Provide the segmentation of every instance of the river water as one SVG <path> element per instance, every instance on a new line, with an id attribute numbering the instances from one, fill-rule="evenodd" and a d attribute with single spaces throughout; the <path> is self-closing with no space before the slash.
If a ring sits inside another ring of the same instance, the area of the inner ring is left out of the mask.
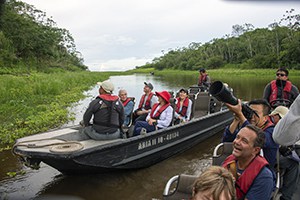
<path id="1" fill-rule="evenodd" d="M 169 178 L 175 175 L 183 173 L 190 174 L 198 174 L 211 164 L 211 158 L 213 149 L 220 141 L 223 133 L 220 133 L 187 151 L 150 167 L 133 171 L 86 175 L 66 176 L 45 164 L 41 163 L 41 168 L 38 170 L 33 170 L 23 166 L 10 151 L 4 151 L 0 153 L 0 200 L 9 199 L 9 200 L 30 199 L 42 199 L 47 197 L 50 199 L 83 199 L 87 200 L 112 199 L 162 199 L 162 193 L 165 185 Z M 115 84 L 115 94 L 120 89 L 126 89 L 129 96 L 136 97 L 136 102 L 138 102 L 143 91 L 144 81 L 151 82 L 154 86 L 154 91 L 166 90 L 176 92 L 182 87 L 187 87 L 197 82 L 197 77 L 187 77 L 180 75 L 173 77 L 163 79 L 157 76 L 145 75 L 127 75 L 125 76 L 113 76 L 109 78 Z M 234 90 L 236 96 L 245 100 L 248 100 L 261 97 L 265 84 L 271 80 L 256 78 L 252 78 L 240 80 L 239 78 L 230 77 L 222 80 L 230 85 Z M 79 123 L 82 118 L 83 114 L 89 103 L 98 93 L 98 87 L 96 86 L 85 93 L 88 97 L 75 104 L 70 110 L 74 115 L 75 120 L 64 125 L 68 126 Z M 18 172 L 18 175 L 11 178 L 7 176 L 7 172 Z M 300 82 L 296 80 L 296 84 L 299 88 Z"/>

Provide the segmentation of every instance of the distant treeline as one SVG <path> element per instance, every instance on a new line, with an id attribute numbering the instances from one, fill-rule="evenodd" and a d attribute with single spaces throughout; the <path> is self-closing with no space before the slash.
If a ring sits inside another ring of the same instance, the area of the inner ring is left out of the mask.
<path id="1" fill-rule="evenodd" d="M 214 39 L 204 44 L 194 42 L 190 43 L 188 47 L 184 47 L 175 49 L 171 49 L 167 52 L 162 51 L 163 55 L 153 59 L 153 61 L 141 67 L 142 68 L 154 68 L 160 70 L 165 69 L 196 70 L 200 68 L 216 69 L 221 68 L 238 68 L 243 69 L 266 68 L 277 68 L 280 66 L 285 66 L 291 69 L 300 69 L 300 14 L 294 14 L 295 10 L 292 9 L 284 14 L 282 19 L 269 25 L 267 28 L 256 28 L 251 24 L 246 23 L 242 25 L 234 25 L 232 28 L 232 33 L 226 35 L 222 38 L 218 39 Z"/>
<path id="2" fill-rule="evenodd" d="M 68 30 L 57 27 L 55 22 L 50 18 L 47 17 L 45 12 L 40 11 L 33 6 L 21 1 L 11 0 L 0 0 L 0 73 L 8 73 L 15 70 L 26 71 L 41 71 L 45 72 L 59 69 L 75 71 L 80 70 L 86 70 L 87 68 L 83 63 L 83 59 L 81 53 L 76 50 L 74 39 Z"/>

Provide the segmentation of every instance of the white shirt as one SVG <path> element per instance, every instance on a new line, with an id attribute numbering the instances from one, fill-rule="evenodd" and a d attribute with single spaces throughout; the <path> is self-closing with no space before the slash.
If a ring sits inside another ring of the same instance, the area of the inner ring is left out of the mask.
<path id="1" fill-rule="evenodd" d="M 165 128 L 169 127 L 170 124 L 172 120 L 173 114 L 173 108 L 170 106 L 168 106 L 161 114 L 158 120 L 157 121 L 157 127 L 161 128 Z M 155 114 L 158 110 L 159 110 L 161 106 L 159 104 L 153 114 L 154 116 Z M 150 117 L 151 111 L 147 116 L 146 121 L 148 121 Z"/>

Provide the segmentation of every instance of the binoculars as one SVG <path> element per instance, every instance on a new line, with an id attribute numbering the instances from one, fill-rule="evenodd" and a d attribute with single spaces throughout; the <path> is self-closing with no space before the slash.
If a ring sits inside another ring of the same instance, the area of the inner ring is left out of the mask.
<path id="1" fill-rule="evenodd" d="M 238 99 L 234 96 L 232 91 L 230 91 L 228 87 L 224 85 L 221 81 L 215 81 L 210 87 L 209 89 L 209 93 L 218 100 L 232 105 L 237 105 L 238 103 Z M 249 120 L 252 118 L 253 114 L 257 114 L 246 104 L 242 103 L 242 112 L 248 121 Z"/>

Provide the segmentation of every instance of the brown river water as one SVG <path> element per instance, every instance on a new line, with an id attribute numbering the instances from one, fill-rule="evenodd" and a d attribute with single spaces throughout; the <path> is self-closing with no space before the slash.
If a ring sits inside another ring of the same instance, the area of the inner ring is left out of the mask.
<path id="1" fill-rule="evenodd" d="M 6 151 L 0 152 L 0 200 L 39 199 L 83 199 L 87 200 L 112 199 L 148 199 L 153 200 L 162 199 L 162 195 L 165 184 L 172 176 L 183 173 L 196 175 L 211 165 L 211 158 L 214 147 L 220 142 L 222 135 L 222 131 L 213 137 L 208 139 L 187 151 L 147 168 L 137 170 L 122 172 L 116 172 L 104 174 L 77 175 L 69 176 L 63 175 L 55 169 L 41 162 L 40 170 L 33 170 L 22 165 L 22 163 L 12 154 L 10 150 Z M 158 91 L 165 90 L 177 92 L 181 87 L 186 87 L 196 83 L 198 77 L 189 77 L 181 76 L 163 79 L 157 76 L 145 75 L 130 75 L 126 76 L 113 76 L 109 78 L 115 85 L 115 93 L 122 88 L 127 90 L 129 96 L 136 97 L 136 102 L 138 102 L 143 90 L 143 81 L 150 81 L 154 86 L 154 91 Z M 249 100 L 262 97 L 264 87 L 271 79 L 257 78 L 246 78 L 242 80 L 239 78 L 230 77 L 221 81 L 227 82 L 234 90 L 235 96 L 244 100 Z M 98 94 L 98 88 L 96 86 L 86 92 L 87 98 L 76 103 L 70 110 L 74 114 L 76 119 L 72 122 L 65 124 L 66 127 L 77 123 L 82 119 L 82 116 L 89 103 Z M 8 177 L 7 172 L 23 172 L 14 177 Z M 292 80 L 299 88 L 300 84 L 300 80 Z"/>

